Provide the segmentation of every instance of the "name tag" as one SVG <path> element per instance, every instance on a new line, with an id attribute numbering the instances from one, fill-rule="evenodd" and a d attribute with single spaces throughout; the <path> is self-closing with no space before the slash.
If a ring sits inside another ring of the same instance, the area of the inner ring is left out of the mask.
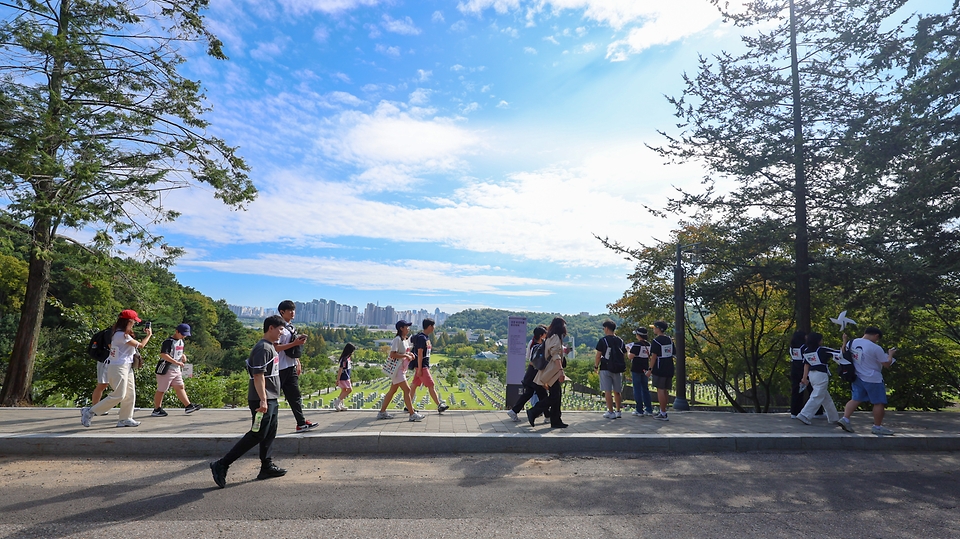
<path id="1" fill-rule="evenodd" d="M 661 345 L 662 357 L 666 358 L 673 357 L 673 349 L 674 347 L 672 343 L 665 345 Z"/>
<path id="2" fill-rule="evenodd" d="M 808 363 L 813 366 L 821 365 L 817 352 L 813 352 L 811 353 L 807 353 L 802 355 L 803 359 Z"/>
<path id="3" fill-rule="evenodd" d="M 790 353 L 792 361 L 793 360 L 799 361 L 803 359 L 799 348 L 790 348 Z"/>

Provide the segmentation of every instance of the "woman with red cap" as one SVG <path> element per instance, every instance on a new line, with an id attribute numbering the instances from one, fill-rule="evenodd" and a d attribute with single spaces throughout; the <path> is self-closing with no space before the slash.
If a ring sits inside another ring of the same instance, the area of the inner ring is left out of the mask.
<path id="1" fill-rule="evenodd" d="M 94 406 L 81 408 L 81 424 L 89 428 L 92 416 L 102 415 L 119 403 L 120 411 L 117 427 L 135 427 L 141 423 L 133 419 L 133 413 L 136 395 L 133 362 L 136 351 L 146 346 L 152 334 L 152 330 L 149 326 L 145 329 L 146 337 L 141 341 L 137 341 L 133 334 L 133 325 L 142 321 L 134 310 L 123 310 L 113 328 L 110 355 L 107 360 L 108 380 L 113 392 Z"/>

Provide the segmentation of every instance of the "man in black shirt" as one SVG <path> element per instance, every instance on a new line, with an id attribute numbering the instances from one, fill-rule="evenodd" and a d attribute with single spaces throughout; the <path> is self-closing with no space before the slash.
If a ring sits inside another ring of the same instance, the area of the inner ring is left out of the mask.
<path id="1" fill-rule="evenodd" d="M 253 348 L 246 364 L 247 370 L 250 377 L 248 389 L 248 403 L 253 419 L 251 430 L 247 432 L 223 458 L 210 463 L 213 478 L 219 488 L 224 488 L 227 470 L 231 464 L 255 446 L 260 445 L 261 471 L 256 479 L 266 479 L 285 475 L 287 471 L 275 465 L 272 460 L 272 444 L 276 436 L 278 420 L 278 399 L 281 385 L 279 374 L 279 356 L 274 346 L 285 326 L 284 319 L 277 315 L 266 318 L 263 327 L 263 337 Z M 262 416 L 258 424 L 257 417 L 261 413 Z"/>
<path id="2" fill-rule="evenodd" d="M 673 361 L 674 351 L 674 344 L 671 338 L 665 334 L 668 324 L 664 321 L 656 321 L 653 325 L 655 337 L 651 345 L 649 357 L 653 384 L 657 391 L 660 410 L 653 418 L 668 422 L 667 410 L 668 402 L 668 393 L 674 373 L 674 365 Z"/>
<path id="3" fill-rule="evenodd" d="M 430 371 L 430 358 L 432 347 L 429 336 L 435 331 L 435 321 L 426 317 L 422 322 L 423 329 L 411 339 L 412 350 L 415 358 L 409 363 L 408 370 L 414 370 L 414 375 L 411 385 L 411 401 L 415 407 L 417 406 L 415 397 L 417 389 L 420 385 L 427 387 L 431 397 L 438 407 L 438 414 L 443 412 L 449 408 L 439 397 L 435 388 L 435 384 Z"/>

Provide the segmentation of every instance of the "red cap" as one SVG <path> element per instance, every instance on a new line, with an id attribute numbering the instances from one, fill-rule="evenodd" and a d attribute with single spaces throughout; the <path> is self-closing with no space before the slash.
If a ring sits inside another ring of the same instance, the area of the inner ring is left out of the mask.
<path id="1" fill-rule="evenodd" d="M 119 319 L 131 319 L 138 323 L 142 322 L 136 311 L 127 309 L 129 310 L 123 310 L 120 314 Z"/>

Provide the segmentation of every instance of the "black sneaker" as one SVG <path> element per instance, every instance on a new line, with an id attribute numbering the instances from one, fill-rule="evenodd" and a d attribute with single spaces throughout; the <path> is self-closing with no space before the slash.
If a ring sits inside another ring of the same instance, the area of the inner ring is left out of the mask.
<path id="1" fill-rule="evenodd" d="M 186 414 L 190 414 L 202 408 L 202 405 L 197 404 L 193 403 L 190 403 L 190 404 L 186 406 L 184 410 Z"/>
<path id="2" fill-rule="evenodd" d="M 448 405 L 443 402 L 441 402 L 438 406 L 438 413 L 441 413 L 445 411 L 449 408 Z"/>
<path id="3" fill-rule="evenodd" d="M 151 414 L 152 417 L 164 417 L 169 416 L 167 412 L 161 408 L 155 408 Z"/>
<path id="4" fill-rule="evenodd" d="M 280 477 L 284 476 L 287 472 L 287 470 L 279 467 L 271 462 L 268 466 L 262 467 L 257 479 L 262 480 L 272 478 Z"/>
<path id="5" fill-rule="evenodd" d="M 209 464 L 213 478 L 219 488 L 225 488 L 226 483 L 225 481 L 228 468 L 227 466 L 223 464 L 220 459 Z"/>

